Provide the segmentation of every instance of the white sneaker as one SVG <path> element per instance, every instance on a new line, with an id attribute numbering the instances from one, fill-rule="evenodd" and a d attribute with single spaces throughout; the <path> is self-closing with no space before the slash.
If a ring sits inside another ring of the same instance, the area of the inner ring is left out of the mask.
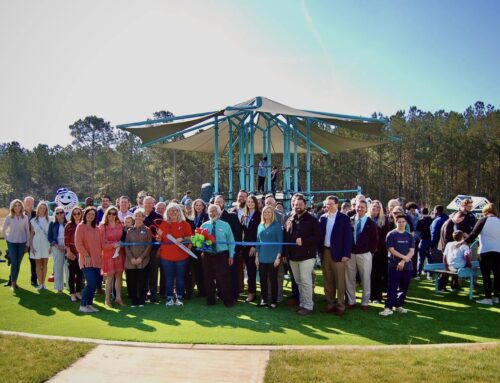
<path id="1" fill-rule="evenodd" d="M 175 305 L 178 306 L 183 306 L 183 301 L 181 299 L 177 298 L 175 302 Z"/>
<path id="2" fill-rule="evenodd" d="M 85 313 L 92 313 L 92 311 L 87 307 L 89 306 L 80 306 L 79 309 L 80 312 Z"/>
<path id="3" fill-rule="evenodd" d="M 408 310 L 402 307 L 396 307 L 395 311 L 401 314 L 405 314 L 409 311 Z"/>
<path id="4" fill-rule="evenodd" d="M 90 311 L 91 312 L 95 312 L 93 313 L 98 312 L 100 311 L 92 305 L 88 305 L 87 307 Z"/>
<path id="5" fill-rule="evenodd" d="M 413 279 L 417 280 L 421 280 L 421 277 L 419 276 L 417 276 Z"/>
<path id="6" fill-rule="evenodd" d="M 490 299 L 486 298 L 485 299 L 479 300 L 478 300 L 475 302 L 481 304 L 486 305 L 493 305 L 493 301 L 490 297 Z"/>
<path id="7" fill-rule="evenodd" d="M 42 286 L 43 291 L 44 290 L 48 290 L 45 284 L 43 285 Z"/>
<path id="8" fill-rule="evenodd" d="M 131 308 L 135 308 L 137 306 L 135 305 L 130 305 Z"/>
<path id="9" fill-rule="evenodd" d="M 388 316 L 393 314 L 393 311 L 391 309 L 387 308 L 386 308 L 381 312 L 379 312 L 379 315 L 384 316 Z"/>
<path id="10" fill-rule="evenodd" d="M 35 288 L 39 291 L 43 290 L 43 285 L 39 285 Z"/>
<path id="11" fill-rule="evenodd" d="M 429 273 L 427 276 L 427 280 L 431 281 L 432 280 L 434 279 L 432 277 Z"/>
<path id="12" fill-rule="evenodd" d="M 174 304 L 174 300 L 171 298 L 167 299 L 167 300 L 165 305 L 168 306 L 173 306 Z"/>
<path id="13" fill-rule="evenodd" d="M 494 304 L 499 304 L 500 302 L 499 303 L 499 298 L 497 297 L 493 297 L 492 300 Z"/>
<path id="14" fill-rule="evenodd" d="M 379 304 L 382 303 L 378 300 L 374 300 L 370 303 L 375 304 Z"/>

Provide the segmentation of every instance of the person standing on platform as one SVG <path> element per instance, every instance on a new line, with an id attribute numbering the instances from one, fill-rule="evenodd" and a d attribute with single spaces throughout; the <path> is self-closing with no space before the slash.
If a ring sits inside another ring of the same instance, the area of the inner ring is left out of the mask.
<path id="1" fill-rule="evenodd" d="M 265 183 L 267 168 L 267 156 L 264 156 L 262 160 L 259 162 L 258 169 L 258 191 L 262 193 L 264 193 L 265 189 Z"/>
<path id="2" fill-rule="evenodd" d="M 337 196 L 328 196 L 325 200 L 325 205 L 328 211 L 320 217 L 319 221 L 321 229 L 322 239 L 320 242 L 320 253 L 322 256 L 322 261 L 325 296 L 327 305 L 324 311 L 327 313 L 333 313 L 339 316 L 343 315 L 345 311 L 345 273 L 346 265 L 351 256 L 352 242 L 352 231 L 349 217 L 338 210 L 339 202 Z"/>

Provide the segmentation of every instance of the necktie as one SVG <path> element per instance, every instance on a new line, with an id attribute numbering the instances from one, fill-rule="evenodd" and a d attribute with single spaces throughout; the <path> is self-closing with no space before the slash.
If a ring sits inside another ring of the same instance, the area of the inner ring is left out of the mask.
<path id="1" fill-rule="evenodd" d="M 357 241 L 361 232 L 361 219 L 358 219 L 356 225 L 355 241 L 357 244 Z"/>

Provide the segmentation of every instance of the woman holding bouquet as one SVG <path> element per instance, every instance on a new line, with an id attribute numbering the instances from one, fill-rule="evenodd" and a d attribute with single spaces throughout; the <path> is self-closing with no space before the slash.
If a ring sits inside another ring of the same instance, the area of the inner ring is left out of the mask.
<path id="1" fill-rule="evenodd" d="M 203 261 L 201 257 L 201 253 L 196 250 L 194 252 L 198 257 L 198 259 L 191 259 L 190 263 L 192 267 L 192 273 L 194 276 L 194 283 L 196 284 L 198 292 L 198 297 L 206 297 L 205 289 L 203 267 Z M 200 228 L 203 223 L 209 220 L 208 214 L 206 212 L 206 207 L 205 202 L 201 199 L 196 199 L 193 204 L 193 208 L 191 218 L 195 230 L 196 228 Z"/>

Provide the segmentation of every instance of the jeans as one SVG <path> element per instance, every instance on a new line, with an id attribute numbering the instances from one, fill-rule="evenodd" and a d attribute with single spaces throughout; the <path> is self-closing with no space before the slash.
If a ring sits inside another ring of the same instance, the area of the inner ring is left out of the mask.
<path id="1" fill-rule="evenodd" d="M 421 240 L 419 244 L 418 251 L 418 276 L 422 273 L 425 261 L 426 258 L 428 263 L 430 263 L 430 240 Z"/>
<path id="2" fill-rule="evenodd" d="M 15 243 L 7 241 L 8 250 L 11 261 L 11 281 L 17 283 L 17 281 L 20 269 L 22 259 L 23 259 L 26 243 Z"/>
<path id="3" fill-rule="evenodd" d="M 388 283 L 387 298 L 385 306 L 386 308 L 401 307 L 404 305 L 405 300 L 408 290 L 412 276 L 412 270 L 408 270 L 398 271 L 395 265 L 389 264 L 388 271 Z"/>
<path id="4" fill-rule="evenodd" d="M 79 306 L 84 307 L 90 305 L 92 305 L 94 296 L 95 294 L 98 280 L 101 274 L 101 269 L 93 267 L 86 267 L 82 269 L 82 271 L 86 280 L 86 285 L 82 292 L 81 305 Z"/>
<path id="5" fill-rule="evenodd" d="M 189 263 L 189 259 L 174 262 L 163 259 L 161 259 L 161 263 L 163 270 L 165 274 L 166 284 L 166 296 L 167 300 L 174 298 L 174 281 L 175 279 L 176 291 L 176 295 L 178 299 L 182 299 L 184 295 L 185 291 L 185 274 Z"/>

